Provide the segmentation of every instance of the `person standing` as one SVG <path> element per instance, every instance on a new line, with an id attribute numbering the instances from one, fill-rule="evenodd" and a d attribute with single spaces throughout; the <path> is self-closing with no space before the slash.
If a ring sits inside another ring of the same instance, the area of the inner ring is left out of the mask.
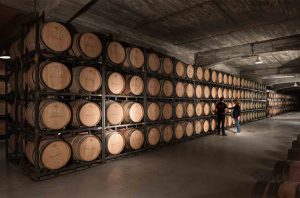
<path id="1" fill-rule="evenodd" d="M 220 129 L 222 126 L 222 136 L 227 136 L 227 134 L 225 134 L 225 130 L 224 126 L 225 122 L 225 117 L 227 106 L 223 101 L 224 99 L 224 97 L 221 97 L 219 102 L 216 106 L 217 121 L 218 135 L 220 135 Z"/>
<path id="2" fill-rule="evenodd" d="M 236 131 L 237 134 L 241 132 L 240 126 L 240 122 L 241 110 L 239 102 L 237 99 L 233 99 L 235 100 L 233 101 L 235 105 L 234 107 L 228 109 L 233 109 L 233 111 L 232 115 L 235 120 L 236 125 L 237 129 L 237 133 Z"/>

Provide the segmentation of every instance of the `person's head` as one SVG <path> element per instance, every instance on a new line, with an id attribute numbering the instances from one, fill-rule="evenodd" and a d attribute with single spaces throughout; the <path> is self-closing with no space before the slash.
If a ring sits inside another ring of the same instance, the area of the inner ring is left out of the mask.
<path id="1" fill-rule="evenodd" d="M 238 105 L 239 103 L 240 102 L 236 99 L 233 100 L 235 101 L 233 101 L 235 105 Z"/>
<path id="2" fill-rule="evenodd" d="M 224 101 L 224 97 L 221 97 L 220 100 L 220 102 Z"/>

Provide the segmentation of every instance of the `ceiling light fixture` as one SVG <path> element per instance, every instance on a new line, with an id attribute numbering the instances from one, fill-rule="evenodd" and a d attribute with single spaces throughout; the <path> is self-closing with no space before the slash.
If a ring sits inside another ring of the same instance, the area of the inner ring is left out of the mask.
<path id="1" fill-rule="evenodd" d="M 6 52 L 7 51 L 3 50 L 0 56 L 0 60 L 1 59 L 7 60 L 11 58 Z"/>
<path id="2" fill-rule="evenodd" d="M 263 62 L 260 56 L 257 56 L 257 58 L 255 62 L 256 66 L 258 64 L 263 64 Z"/>
<path id="3" fill-rule="evenodd" d="M 260 56 L 258 55 L 256 55 L 257 57 L 256 61 L 254 62 L 256 65 L 261 64 L 263 64 L 263 62 Z M 251 45 L 251 55 L 254 56 L 255 56 L 254 53 L 254 44 L 253 43 L 249 44 Z"/>
<path id="4" fill-rule="evenodd" d="M 296 87 L 298 87 L 298 84 L 295 82 L 293 86 Z"/>

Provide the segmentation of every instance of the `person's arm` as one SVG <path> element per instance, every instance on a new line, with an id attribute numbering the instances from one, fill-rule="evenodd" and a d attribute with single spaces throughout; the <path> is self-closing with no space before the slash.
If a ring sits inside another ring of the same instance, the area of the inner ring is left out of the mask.
<path id="1" fill-rule="evenodd" d="M 241 109 L 240 106 L 237 106 L 238 118 L 237 116 L 238 120 L 240 120 L 241 113 Z"/>

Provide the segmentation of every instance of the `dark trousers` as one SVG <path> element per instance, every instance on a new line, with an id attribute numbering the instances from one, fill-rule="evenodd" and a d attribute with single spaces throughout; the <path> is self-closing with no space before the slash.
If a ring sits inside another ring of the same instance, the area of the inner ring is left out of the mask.
<path id="1" fill-rule="evenodd" d="M 225 115 L 220 114 L 218 115 L 217 116 L 217 124 L 218 134 L 220 134 L 220 128 L 222 127 L 222 134 L 225 134 L 225 130 L 224 126 L 225 120 Z M 221 124 L 222 126 L 220 126 Z"/>

